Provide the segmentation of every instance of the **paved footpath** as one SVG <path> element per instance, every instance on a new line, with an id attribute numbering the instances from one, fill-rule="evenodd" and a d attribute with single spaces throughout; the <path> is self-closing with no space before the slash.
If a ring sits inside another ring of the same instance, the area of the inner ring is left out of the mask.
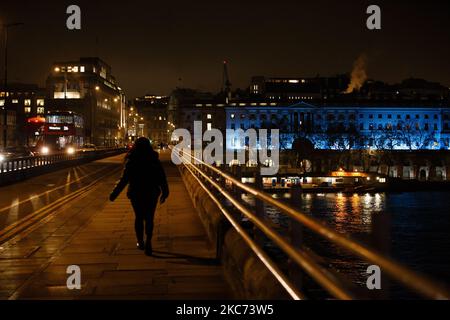
<path id="1" fill-rule="evenodd" d="M 148 257 L 135 247 L 134 224 L 133 212 L 124 191 L 114 204 L 106 200 L 119 175 L 115 174 L 106 178 L 92 191 L 58 210 L 52 217 L 29 232 L 20 235 L 0 246 L 0 299 L 226 299 L 232 297 L 224 278 L 222 267 L 216 264 L 214 250 L 208 242 L 207 237 L 182 181 L 177 168 L 169 162 L 170 154 L 166 153 L 161 155 L 168 178 L 171 195 L 166 203 L 158 207 L 155 219 L 154 248 L 154 257 Z M 81 269 L 82 290 L 68 290 L 66 284 L 67 276 L 66 270 L 69 265 L 78 265 Z M 116 162 L 119 167 L 123 156 L 99 160 L 107 163 Z"/>

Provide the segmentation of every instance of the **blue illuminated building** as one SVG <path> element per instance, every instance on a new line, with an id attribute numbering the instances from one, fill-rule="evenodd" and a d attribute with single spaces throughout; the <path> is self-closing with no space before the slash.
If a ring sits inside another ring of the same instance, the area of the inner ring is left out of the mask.
<path id="1" fill-rule="evenodd" d="M 227 129 L 243 129 L 276 128 L 280 130 L 281 148 L 290 149 L 295 138 L 305 138 L 311 141 L 316 149 L 344 150 L 371 149 L 400 150 L 416 150 L 421 149 L 428 150 L 449 149 L 450 143 L 450 107 L 444 107 L 388 105 L 366 106 L 362 105 L 354 106 L 317 106 L 309 103 L 301 102 L 293 104 L 270 102 L 235 102 L 225 107 Z M 229 137 L 228 145 L 237 149 L 245 147 L 239 145 L 239 139 L 235 137 Z"/>

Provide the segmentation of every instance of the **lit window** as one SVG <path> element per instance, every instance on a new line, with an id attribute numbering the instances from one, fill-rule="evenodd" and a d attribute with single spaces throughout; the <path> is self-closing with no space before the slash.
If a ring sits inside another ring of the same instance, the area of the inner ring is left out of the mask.
<path id="1" fill-rule="evenodd" d="M 18 103 L 18 99 L 13 99 L 12 102 L 13 104 L 17 104 Z"/>
<path id="2" fill-rule="evenodd" d="M 162 119 L 162 117 L 160 115 L 159 118 L 160 122 Z"/>
<path id="3" fill-rule="evenodd" d="M 236 118 L 235 117 L 235 114 L 231 114 L 230 117 L 232 119 Z"/>
<path id="4" fill-rule="evenodd" d="M 44 106 L 44 99 L 37 99 L 37 106 Z"/>
<path id="5" fill-rule="evenodd" d="M 31 107 L 25 107 L 24 109 L 25 113 L 31 113 Z"/>
<path id="6" fill-rule="evenodd" d="M 212 124 L 211 123 L 207 123 L 207 130 L 212 130 Z"/>
<path id="7" fill-rule="evenodd" d="M 212 119 L 212 115 L 211 114 L 207 114 L 207 119 Z"/>
<path id="8" fill-rule="evenodd" d="M 0 106 L 4 106 L 5 102 L 6 101 L 2 99 L 1 101 L 0 99 Z"/>
<path id="9" fill-rule="evenodd" d="M 85 72 L 85 66 L 80 66 L 80 72 Z"/>
<path id="10" fill-rule="evenodd" d="M 37 114 L 44 114 L 45 110 L 44 107 L 37 107 Z"/>
<path id="11" fill-rule="evenodd" d="M 76 91 L 72 92 L 65 92 L 67 93 L 61 92 L 54 92 L 54 99 L 66 99 L 64 98 L 71 99 L 80 99 L 81 97 L 81 96 L 80 92 Z"/>
<path id="12" fill-rule="evenodd" d="M 25 99 L 24 101 L 24 105 L 27 106 L 31 106 L 31 99 Z"/>

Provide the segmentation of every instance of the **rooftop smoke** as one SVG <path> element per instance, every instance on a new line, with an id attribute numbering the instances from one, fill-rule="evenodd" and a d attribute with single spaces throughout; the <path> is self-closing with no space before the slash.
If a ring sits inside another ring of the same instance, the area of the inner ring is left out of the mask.
<path id="1" fill-rule="evenodd" d="M 361 54 L 354 63 L 353 65 L 353 69 L 351 75 L 351 80 L 349 85 L 345 92 L 347 94 L 351 93 L 356 90 L 359 90 L 363 85 L 367 78 L 366 66 L 367 64 L 367 57 L 365 54 Z"/>

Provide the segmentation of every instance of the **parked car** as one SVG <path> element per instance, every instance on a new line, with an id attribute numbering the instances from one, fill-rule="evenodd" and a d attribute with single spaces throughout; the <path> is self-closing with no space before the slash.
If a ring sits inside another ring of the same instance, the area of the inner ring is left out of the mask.
<path id="1" fill-rule="evenodd" d="M 81 147 L 81 151 L 84 152 L 96 151 L 97 149 L 97 147 L 93 144 L 85 144 Z"/>

